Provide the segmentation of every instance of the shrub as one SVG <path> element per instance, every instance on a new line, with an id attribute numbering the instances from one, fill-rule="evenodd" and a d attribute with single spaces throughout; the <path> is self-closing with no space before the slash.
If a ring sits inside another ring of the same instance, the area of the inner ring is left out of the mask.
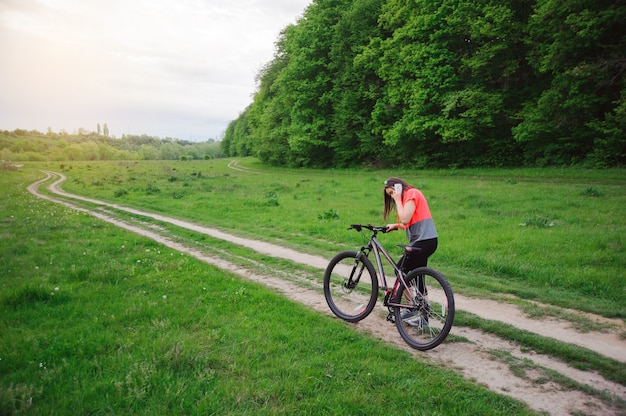
<path id="1" fill-rule="evenodd" d="M 269 206 L 279 206 L 280 204 L 277 198 L 277 195 L 273 192 L 269 192 L 266 197 L 266 205 Z"/>
<path id="2" fill-rule="evenodd" d="M 592 187 L 588 187 L 580 194 L 584 196 L 595 197 L 601 197 L 602 195 L 602 193 L 596 188 Z"/>
<path id="3" fill-rule="evenodd" d="M 145 192 L 149 194 L 160 193 L 161 191 L 161 189 L 157 186 L 153 184 L 150 183 L 146 186 L 145 191 Z"/>
<path id="4" fill-rule="evenodd" d="M 319 214 L 317 216 L 319 220 L 339 220 L 339 216 L 337 212 L 333 209 L 332 208 L 327 211 L 323 213 Z"/>
<path id="5" fill-rule="evenodd" d="M 523 223 L 520 224 L 520 226 L 525 226 L 541 228 L 547 228 L 555 226 L 555 222 L 548 217 L 538 216 L 537 216 L 530 218 L 526 219 Z"/>
<path id="6" fill-rule="evenodd" d="M 126 189 L 122 188 L 123 189 L 119 189 L 114 192 L 114 196 L 116 197 L 120 197 L 128 194 L 128 191 Z"/>

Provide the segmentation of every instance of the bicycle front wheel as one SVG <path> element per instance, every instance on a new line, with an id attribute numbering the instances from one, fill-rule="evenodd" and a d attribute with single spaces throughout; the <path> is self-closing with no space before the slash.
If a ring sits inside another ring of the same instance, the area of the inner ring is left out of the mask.
<path id="1" fill-rule="evenodd" d="M 407 288 L 400 284 L 393 300 L 395 321 L 398 330 L 403 339 L 412 347 L 422 351 L 431 349 L 437 346 L 447 337 L 453 324 L 455 308 L 452 290 L 448 282 L 442 274 L 433 269 L 423 267 L 411 271 L 406 277 Z"/>
<path id="2" fill-rule="evenodd" d="M 358 322 L 370 314 L 376 304 L 378 293 L 378 285 L 377 276 L 371 261 L 359 252 L 353 251 L 345 251 L 334 257 L 329 264 L 324 275 L 324 293 L 327 303 L 331 310 L 337 317 L 350 322 Z"/>

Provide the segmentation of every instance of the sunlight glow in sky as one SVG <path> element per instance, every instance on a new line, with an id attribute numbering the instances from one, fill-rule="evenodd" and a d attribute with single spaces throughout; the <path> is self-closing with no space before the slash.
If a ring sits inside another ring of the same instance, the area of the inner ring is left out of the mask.
<path id="1" fill-rule="evenodd" d="M 81 128 L 94 131 L 106 122 L 110 135 L 139 134 L 199 141 L 221 137 L 229 122 L 234 119 L 251 103 L 256 87 L 255 78 L 260 68 L 272 59 L 279 34 L 287 25 L 296 23 L 312 0 L 0 0 L 0 130 L 20 129 L 58 132 L 64 130 L 71 133 Z"/>

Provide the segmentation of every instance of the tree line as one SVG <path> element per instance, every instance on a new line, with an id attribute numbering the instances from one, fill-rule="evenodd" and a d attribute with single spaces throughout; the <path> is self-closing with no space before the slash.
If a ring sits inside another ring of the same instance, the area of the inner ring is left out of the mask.
<path id="1" fill-rule="evenodd" d="M 320 167 L 375 166 L 450 167 L 487 166 L 561 166 L 576 165 L 599 168 L 626 164 L 626 91 L 624 79 L 626 68 L 626 5 L 623 1 L 603 0 L 314 0 L 296 23 L 285 28 L 277 39 L 274 57 L 259 71 L 253 101 L 227 128 L 221 144 L 225 156 L 256 156 L 269 165 Z"/>
<path id="2" fill-rule="evenodd" d="M 212 139 L 202 142 L 194 142 L 170 138 L 162 138 L 145 135 L 124 135 L 119 139 L 108 135 L 108 129 L 104 124 L 105 135 L 80 129 L 77 134 L 69 134 L 65 132 L 55 133 L 49 130 L 45 134 L 35 130 L 28 131 L 19 129 L 12 131 L 0 131 L 0 160 L 7 161 L 42 161 L 115 160 L 203 160 L 223 157 L 219 143 Z"/>

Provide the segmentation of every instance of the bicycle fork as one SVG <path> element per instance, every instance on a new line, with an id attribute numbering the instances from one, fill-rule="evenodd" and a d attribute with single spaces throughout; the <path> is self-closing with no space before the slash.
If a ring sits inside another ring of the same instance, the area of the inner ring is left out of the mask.
<path id="1" fill-rule="evenodd" d="M 360 252 L 356 255 L 355 261 L 350 274 L 348 278 L 343 285 L 345 289 L 351 290 L 355 288 L 359 282 L 362 274 L 366 266 L 361 261 L 362 256 L 368 257 L 370 251 L 366 251 L 366 247 L 363 247 Z"/>

